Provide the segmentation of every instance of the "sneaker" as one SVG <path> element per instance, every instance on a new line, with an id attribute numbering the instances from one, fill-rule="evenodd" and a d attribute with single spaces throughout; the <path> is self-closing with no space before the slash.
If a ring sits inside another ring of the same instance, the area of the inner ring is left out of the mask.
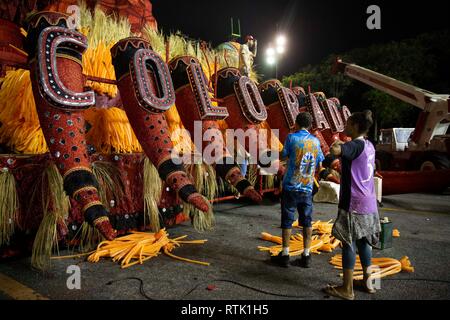
<path id="1" fill-rule="evenodd" d="M 287 268 L 289 265 L 289 255 L 282 255 L 282 252 L 281 252 L 276 256 L 271 256 L 271 262 L 276 265 L 282 267 Z"/>
<path id="2" fill-rule="evenodd" d="M 311 255 L 305 256 L 302 254 L 301 258 L 298 259 L 293 262 L 293 265 L 304 268 L 310 268 L 311 266 Z"/>

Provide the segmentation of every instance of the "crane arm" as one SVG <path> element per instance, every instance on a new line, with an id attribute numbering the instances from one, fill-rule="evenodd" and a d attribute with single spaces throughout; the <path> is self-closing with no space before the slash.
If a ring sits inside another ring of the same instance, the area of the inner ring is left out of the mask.
<path id="1" fill-rule="evenodd" d="M 425 111 L 427 105 L 431 102 L 436 102 L 439 100 L 447 100 L 449 96 L 436 94 L 384 75 L 368 69 L 352 64 L 346 63 L 339 59 L 336 62 L 339 71 L 343 72 L 346 76 L 362 82 L 379 90 L 417 107 Z"/>
<path id="2" fill-rule="evenodd" d="M 422 110 L 415 128 L 414 132 L 411 137 L 409 148 L 419 150 L 426 150 L 434 136 L 445 134 L 450 124 L 450 95 L 437 94 L 417 87 L 354 64 L 344 63 L 341 59 L 337 59 L 334 71 L 341 72 L 350 77 L 397 98 Z"/>

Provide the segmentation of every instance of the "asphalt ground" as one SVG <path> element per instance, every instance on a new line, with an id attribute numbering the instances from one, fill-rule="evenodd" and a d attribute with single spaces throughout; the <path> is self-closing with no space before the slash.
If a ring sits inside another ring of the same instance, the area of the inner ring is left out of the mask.
<path id="1" fill-rule="evenodd" d="M 197 233 L 188 222 L 168 230 L 171 238 L 187 234 L 190 239 L 208 239 L 205 245 L 185 245 L 173 251 L 177 255 L 192 259 L 210 262 L 210 266 L 197 265 L 175 260 L 163 254 L 144 263 L 122 270 L 119 265 L 108 260 L 103 260 L 95 264 L 87 262 L 82 258 L 53 261 L 50 270 L 44 273 L 31 269 L 29 257 L 0 263 L 0 275 L 6 276 L 10 281 L 0 281 L 0 299 L 22 299 L 34 294 L 39 298 L 70 300 L 89 299 L 122 299 L 126 300 L 153 299 L 232 300 L 291 299 L 295 298 L 263 293 L 254 289 L 263 290 L 275 294 L 295 296 L 299 299 L 334 299 L 325 296 L 320 289 L 330 283 L 337 284 L 341 282 L 338 273 L 328 262 L 333 255 L 340 253 L 340 248 L 332 252 L 313 256 L 311 269 L 292 267 L 285 269 L 268 264 L 268 253 L 256 250 L 259 245 L 271 245 L 267 242 L 259 239 L 261 232 L 268 232 L 274 235 L 280 235 L 280 204 L 266 199 L 262 205 L 256 206 L 242 200 L 215 205 L 216 226 L 213 232 Z M 408 194 L 384 197 L 380 213 L 381 218 L 387 216 L 401 233 L 401 237 L 393 239 L 393 248 L 373 251 L 374 257 L 389 257 L 399 259 L 404 256 L 409 257 L 415 269 L 415 273 L 400 273 L 382 280 L 381 289 L 374 295 L 355 291 L 356 299 L 390 300 L 395 299 L 446 300 L 450 299 L 450 195 Z M 326 221 L 336 217 L 337 205 L 316 203 L 314 207 L 314 220 Z M 68 290 L 66 281 L 70 275 L 66 271 L 71 264 L 79 266 L 81 273 L 81 289 Z M 251 286 L 252 290 L 240 285 Z M 61 255 L 71 253 L 62 251 Z"/>

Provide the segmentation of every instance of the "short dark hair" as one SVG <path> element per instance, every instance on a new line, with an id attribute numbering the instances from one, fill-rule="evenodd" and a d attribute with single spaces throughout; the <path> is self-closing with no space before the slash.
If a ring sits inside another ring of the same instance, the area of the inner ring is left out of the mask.
<path id="1" fill-rule="evenodd" d="M 359 133 L 367 133 L 373 124 L 372 112 L 369 110 L 365 110 L 365 111 L 353 113 L 348 119 L 347 121 L 351 121 L 352 123 L 357 125 Z"/>
<path id="2" fill-rule="evenodd" d="M 310 129 L 312 124 L 312 117 L 310 113 L 308 112 L 301 112 L 297 115 L 296 120 L 296 122 L 299 127 L 302 128 Z"/>

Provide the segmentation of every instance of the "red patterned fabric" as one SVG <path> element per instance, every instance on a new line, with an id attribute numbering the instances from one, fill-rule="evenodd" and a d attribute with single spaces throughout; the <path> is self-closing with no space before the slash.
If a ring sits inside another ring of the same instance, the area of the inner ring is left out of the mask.
<path id="1" fill-rule="evenodd" d="M 101 204 L 100 199 L 97 188 L 93 187 L 85 187 L 87 188 L 80 189 L 75 192 L 73 196 L 76 201 L 79 202 L 83 212 L 86 210 L 88 206 L 95 204 Z"/>
<path id="2" fill-rule="evenodd" d="M 340 133 L 336 132 L 334 133 L 330 130 L 332 129 L 324 129 L 326 130 L 322 130 L 321 133 L 324 139 L 329 146 L 330 146 L 336 141 L 340 139 Z"/>
<path id="3" fill-rule="evenodd" d="M 218 119 L 225 119 L 229 114 L 226 108 L 221 105 L 215 107 L 212 103 L 210 95 L 210 89 L 205 81 L 206 77 L 198 60 L 191 56 L 184 56 L 173 59 L 169 64 L 169 69 L 171 73 L 176 91 L 176 106 L 181 119 L 185 127 L 191 135 L 198 150 L 202 153 L 204 161 L 209 164 L 215 165 L 216 172 L 220 178 L 225 179 L 231 171 L 235 172 L 239 171 L 239 177 L 233 181 L 234 185 L 239 192 L 258 202 L 262 200 L 261 196 L 254 189 L 248 180 L 244 178 L 240 170 L 235 161 L 232 163 L 224 163 L 224 158 L 234 159 L 234 155 L 231 155 L 224 142 L 224 138 L 217 122 Z M 199 127 L 201 123 L 201 133 Z M 231 162 L 227 159 L 225 162 Z"/>
<path id="4" fill-rule="evenodd" d="M 279 93 L 282 88 L 281 83 L 277 80 L 273 79 L 265 82 L 259 85 L 259 90 L 267 109 L 268 115 L 267 122 L 272 130 L 277 129 L 279 130 L 279 135 L 278 137 L 281 143 L 284 143 L 288 135 L 293 127 L 290 126 L 287 120 L 285 115 L 285 111 L 281 102 Z M 299 111 L 297 107 L 297 114 Z"/>
<path id="5" fill-rule="evenodd" d="M 0 170 L 10 171 L 15 179 L 19 206 L 16 224 L 18 230 L 34 232 L 38 229 L 43 217 L 42 188 L 41 184 L 43 171 L 53 162 L 49 154 L 32 156 L 20 156 L 0 155 Z M 143 214 L 143 165 L 144 154 L 133 154 L 109 155 L 100 155 L 96 154 L 89 157 L 90 162 L 95 163 L 99 161 L 107 163 L 116 168 L 115 172 L 119 173 L 118 180 L 122 182 L 123 190 L 123 196 L 117 199 L 108 194 L 108 201 L 113 200 L 113 205 L 108 213 L 111 221 L 124 220 L 125 215 L 134 216 Z M 170 226 L 184 221 L 180 199 L 177 196 L 173 189 L 168 189 L 164 186 L 159 206 L 164 225 Z M 71 232 L 73 226 L 79 227 L 83 223 L 84 219 L 81 209 L 84 204 L 72 198 L 68 217 L 66 222 Z M 126 225 L 121 226 L 113 225 L 122 233 L 138 228 L 142 229 L 143 225 L 138 223 L 134 229 Z M 65 234 L 64 228 L 59 225 L 59 233 Z"/>
<path id="6" fill-rule="evenodd" d="M 196 102 L 191 89 L 189 86 L 184 86 L 176 91 L 177 101 L 177 109 L 181 119 L 186 128 L 190 133 L 192 138 L 194 136 L 194 121 L 200 121 L 200 117 L 196 109 Z M 202 152 L 207 148 L 210 150 L 221 150 L 221 154 L 219 155 L 212 153 L 214 159 L 213 164 L 227 157 L 233 157 L 228 150 L 225 143 L 217 121 L 213 120 L 205 120 L 201 122 L 202 126 L 202 137 L 207 130 L 215 130 L 217 133 L 212 141 L 202 141 Z M 225 180 L 227 180 L 234 186 L 245 179 L 241 172 L 239 167 L 235 166 L 229 171 L 223 173 L 220 177 Z M 252 201 L 259 202 L 263 200 L 261 196 L 251 185 L 243 191 L 243 195 L 248 196 Z"/>
<path id="7" fill-rule="evenodd" d="M 40 185 L 43 171 L 49 164 L 49 154 L 42 155 L 38 155 L 33 157 L 0 155 L 0 169 L 11 171 L 15 179 L 19 205 L 16 223 L 19 229 L 26 230 L 37 230 L 43 216 L 42 203 L 42 195 L 33 193 L 33 190 L 38 183 Z"/>
<path id="8" fill-rule="evenodd" d="M 135 94 L 130 76 L 126 76 L 118 82 L 118 86 L 125 108 L 126 113 L 135 134 L 148 157 L 153 164 L 157 167 L 164 161 L 171 158 L 171 152 L 173 148 L 173 144 L 171 140 L 169 128 L 164 114 L 153 114 L 141 108 L 137 100 L 133 98 Z"/>
<path id="9" fill-rule="evenodd" d="M 283 143 L 284 143 L 287 137 L 287 136 L 291 131 L 287 125 L 284 116 L 283 112 L 281 108 L 281 104 L 280 101 L 268 106 L 268 119 L 267 121 L 271 128 L 274 129 L 278 129 L 279 131 L 279 140 Z"/>
<path id="10" fill-rule="evenodd" d="M 118 82 L 118 88 L 120 92 L 126 113 L 134 132 L 146 154 L 159 171 L 160 171 L 163 164 L 172 161 L 172 152 L 173 146 L 166 118 L 163 113 L 157 113 L 151 112 L 142 107 L 135 91 L 133 80 L 129 73 L 125 72 L 120 78 Z M 174 189 L 179 194 L 184 187 L 188 187 L 190 190 L 185 200 L 191 203 L 200 210 L 205 211 L 209 211 L 209 204 L 195 191 L 192 182 L 182 168 L 171 170 L 164 179 L 168 186 Z M 122 54 L 124 48 L 134 48 L 135 51 L 137 45 L 141 45 L 147 48 L 148 43 L 138 38 L 123 39 L 113 47 L 113 62 L 116 68 L 116 74 L 118 69 L 117 64 L 123 63 L 123 59 L 134 59 L 126 55 Z M 154 76 L 149 71 L 149 78 L 151 82 L 150 88 L 156 96 L 156 85 Z M 136 85 L 143 85 L 139 83 Z"/>
<path id="11" fill-rule="evenodd" d="M 321 132 L 322 131 L 316 130 L 311 130 L 311 134 L 312 134 L 320 141 L 321 149 L 323 153 L 326 157 L 327 154 L 329 154 L 330 150 L 329 146 L 325 140 Z"/>
<path id="12" fill-rule="evenodd" d="M 201 121 L 199 112 L 196 105 L 196 101 L 194 95 L 193 97 L 192 91 L 189 85 L 186 85 L 176 90 L 176 100 L 177 110 L 179 114 L 185 128 L 191 134 L 191 138 L 194 139 L 194 121 Z"/>
<path id="13" fill-rule="evenodd" d="M 227 107 L 230 115 L 226 120 L 229 129 L 241 129 L 245 131 L 250 130 L 254 131 L 259 138 L 259 133 L 260 125 L 249 122 L 243 115 L 240 109 L 239 103 L 235 95 L 231 95 L 224 98 L 222 104 Z M 250 139 L 246 139 L 244 147 L 248 153 L 250 149 Z M 253 140 L 252 143 L 256 143 Z"/>
<path id="14" fill-rule="evenodd" d="M 64 111 L 51 106 L 40 95 L 37 83 L 32 76 L 33 94 L 36 102 L 36 106 L 39 119 L 45 138 L 55 162 L 58 168 L 63 176 L 70 169 L 77 167 L 89 168 L 90 164 L 88 159 L 85 135 L 85 123 L 82 111 Z M 60 57 L 57 62 L 58 71 L 61 79 L 69 89 L 79 92 L 83 91 L 82 70 L 81 65 L 74 61 Z M 34 62 L 30 69 L 35 70 L 37 66 Z"/>
<path id="15" fill-rule="evenodd" d="M 84 85 L 81 62 L 76 54 L 81 54 L 83 50 L 78 47 L 86 42 L 82 35 L 67 29 L 66 16 L 58 13 L 41 12 L 31 16 L 28 22 L 28 30 L 27 47 L 30 61 L 31 79 L 33 94 L 41 127 L 52 157 L 65 182 L 64 187 L 71 197 L 82 187 L 91 187 L 89 196 L 80 195 L 78 202 L 86 219 L 95 226 L 96 219 L 100 216 L 104 216 L 101 232 L 108 239 L 115 238 L 115 232 L 107 220 L 106 211 L 99 200 L 98 192 L 95 187 L 96 182 L 91 170 L 87 152 L 83 113 L 77 106 L 83 104 L 84 100 L 75 93 L 82 93 Z M 71 50 L 72 54 L 57 52 L 62 49 Z M 73 105 L 72 109 L 63 104 L 67 101 Z M 57 38 L 62 39 L 60 43 L 51 41 Z M 78 179 L 83 176 L 86 181 L 85 183 Z M 79 48 L 80 52 L 75 52 L 74 48 Z M 79 44 L 74 46 L 74 41 Z"/>

